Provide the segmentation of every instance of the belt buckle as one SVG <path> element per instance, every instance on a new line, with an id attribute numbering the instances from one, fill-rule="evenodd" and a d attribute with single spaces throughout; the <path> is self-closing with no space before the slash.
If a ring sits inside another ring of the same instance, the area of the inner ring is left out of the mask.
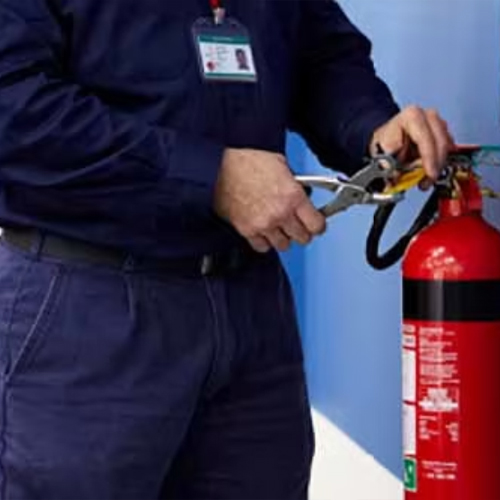
<path id="1" fill-rule="evenodd" d="M 210 254 L 209 254 L 202 256 L 201 263 L 201 272 L 202 276 L 208 276 L 214 274 L 215 270 L 215 259 L 214 255 Z"/>

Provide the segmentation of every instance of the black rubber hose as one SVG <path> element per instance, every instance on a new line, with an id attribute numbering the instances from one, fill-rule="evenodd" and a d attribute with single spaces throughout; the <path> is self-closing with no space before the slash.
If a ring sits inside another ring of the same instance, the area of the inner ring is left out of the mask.
<path id="1" fill-rule="evenodd" d="M 372 225 L 367 238 L 366 247 L 366 258 L 368 262 L 374 269 L 381 270 L 389 268 L 402 258 L 409 244 L 413 237 L 430 223 L 436 215 L 440 193 L 438 189 L 434 189 L 407 233 L 402 236 L 397 242 L 382 255 L 379 254 L 380 241 L 388 221 L 396 205 L 395 202 L 378 207 L 375 213 Z"/>

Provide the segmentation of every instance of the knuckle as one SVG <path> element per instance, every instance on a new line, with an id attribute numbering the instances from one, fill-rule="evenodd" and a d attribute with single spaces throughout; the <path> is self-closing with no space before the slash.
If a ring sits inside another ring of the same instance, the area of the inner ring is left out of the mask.
<path id="1" fill-rule="evenodd" d="M 289 206 L 288 204 L 283 203 L 276 207 L 275 211 L 272 213 L 271 218 L 272 222 L 276 223 L 283 220 L 283 219 L 287 218 L 288 215 L 290 211 Z"/>
<path id="2" fill-rule="evenodd" d="M 279 226 L 279 216 L 275 213 L 271 214 L 270 214 L 261 220 L 260 220 L 258 224 L 258 228 L 261 233 L 266 233 L 272 231 L 278 224 Z"/>
<path id="3" fill-rule="evenodd" d="M 290 216 L 292 212 L 292 203 L 283 203 L 278 206 L 272 215 L 271 220 L 272 224 L 275 225 L 281 224 L 287 221 Z"/>
<path id="4" fill-rule="evenodd" d="M 290 205 L 294 205 L 302 200 L 302 199 L 305 194 L 303 188 L 297 183 L 290 183 L 286 188 L 284 192 L 284 198 Z"/>
<path id="5" fill-rule="evenodd" d="M 249 225 L 240 228 L 236 228 L 241 235 L 245 238 L 250 240 L 251 239 L 258 237 L 259 233 L 258 229 L 254 226 L 253 225 Z"/>
<path id="6" fill-rule="evenodd" d="M 252 228 L 251 236 L 256 236 L 267 231 L 271 225 L 268 218 L 266 217 L 267 218 L 262 217 L 254 221 Z"/>
<path id="7" fill-rule="evenodd" d="M 249 220 L 242 228 L 242 234 L 246 237 L 254 238 L 258 236 L 262 231 L 266 229 L 267 225 L 267 218 L 261 214 L 260 215 Z"/>
<path id="8" fill-rule="evenodd" d="M 291 196 L 298 197 L 304 197 L 305 193 L 304 189 L 303 188 L 299 183 L 294 180 L 294 181 L 290 183 L 290 188 L 289 186 L 290 194 Z"/>
<path id="9" fill-rule="evenodd" d="M 439 119 L 441 122 L 441 119 L 438 111 L 434 108 L 429 108 L 431 109 L 427 109 L 426 114 L 430 117 L 434 119 Z"/>
<path id="10" fill-rule="evenodd" d="M 418 106 L 414 104 L 409 104 L 411 105 L 408 105 L 404 111 L 404 112 L 408 118 L 412 119 L 418 117 L 420 117 L 422 113 L 422 109 Z"/>
<path id="11" fill-rule="evenodd" d="M 261 232 L 271 231 L 279 225 L 284 218 L 286 213 L 284 209 L 280 207 L 276 207 L 274 210 L 264 215 L 258 219 L 257 225 Z"/>

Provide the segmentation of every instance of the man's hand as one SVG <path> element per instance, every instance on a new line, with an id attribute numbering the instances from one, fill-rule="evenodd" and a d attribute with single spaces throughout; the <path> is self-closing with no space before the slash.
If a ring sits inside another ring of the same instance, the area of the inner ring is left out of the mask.
<path id="1" fill-rule="evenodd" d="M 232 224 L 240 234 L 246 238 L 255 250 L 266 253 L 272 246 L 281 252 L 288 249 L 292 240 L 302 244 L 308 244 L 313 237 L 324 232 L 326 227 L 325 217 L 313 206 L 302 187 L 294 178 L 284 157 L 278 154 L 248 149 L 226 149 L 215 191 L 215 210 L 218 215 Z"/>
<path id="2" fill-rule="evenodd" d="M 447 155 L 456 146 L 445 122 L 435 110 L 424 110 L 415 106 L 409 106 L 384 125 L 379 128 L 374 132 L 370 145 L 370 154 L 377 154 L 377 145 L 381 146 L 384 152 L 396 154 L 399 161 L 403 163 L 410 163 L 420 157 L 427 176 L 423 187 L 427 187 L 438 178 L 440 173 L 446 162 Z"/>

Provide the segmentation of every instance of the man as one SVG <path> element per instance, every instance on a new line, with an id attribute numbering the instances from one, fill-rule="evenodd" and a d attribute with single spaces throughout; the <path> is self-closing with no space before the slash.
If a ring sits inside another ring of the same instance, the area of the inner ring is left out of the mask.
<path id="1" fill-rule="evenodd" d="M 235 50 L 235 56 L 237 61 L 238 67 L 238 69 L 243 70 L 248 70 L 250 69 L 248 63 L 245 50 L 240 48 L 239 48 Z"/>
<path id="2" fill-rule="evenodd" d="M 325 221 L 294 179 L 284 155 L 287 128 L 301 133 L 322 163 L 352 173 L 378 144 L 407 161 L 420 154 L 430 181 L 437 177 L 452 140 L 438 113 L 411 106 L 400 113 L 387 88 L 374 74 L 368 42 L 350 23 L 337 4 L 329 0 L 228 0 L 227 5 L 205 0 L 0 0 L 0 216 L 4 230 L 0 251 L 1 431 L 0 464 L 2 499 L 146 499 L 150 498 L 285 499 L 306 498 L 313 442 L 300 345 L 289 284 L 276 255 L 294 242 L 306 244 L 325 230 Z M 231 47 L 236 41 L 252 54 L 255 70 L 251 75 L 234 72 Z"/>

